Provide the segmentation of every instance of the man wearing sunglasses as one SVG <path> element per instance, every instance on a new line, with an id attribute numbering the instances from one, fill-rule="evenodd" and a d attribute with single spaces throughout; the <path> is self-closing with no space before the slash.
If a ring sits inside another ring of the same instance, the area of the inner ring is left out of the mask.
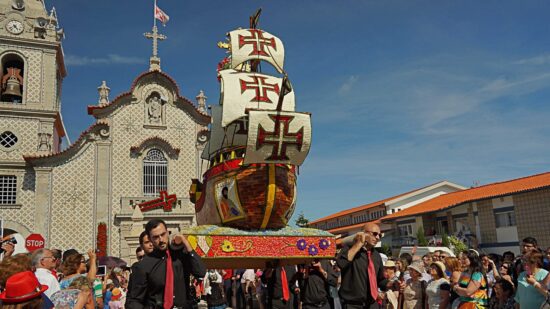
<path id="1" fill-rule="evenodd" d="M 39 249 L 33 252 L 31 257 L 33 266 L 36 267 L 35 274 L 40 284 L 49 286 L 48 287 L 44 294 L 49 297 L 61 289 L 58 281 L 56 277 L 52 272 L 56 267 L 56 258 L 53 254 L 51 250 L 43 248 L 44 249 Z"/>
<path id="2" fill-rule="evenodd" d="M 353 246 L 345 245 L 337 256 L 335 261 L 341 270 L 341 285 L 339 293 L 343 309 L 368 308 L 378 308 L 377 300 L 379 299 L 378 290 L 379 288 L 384 291 L 393 284 L 384 277 L 384 270 L 381 255 L 374 248 L 380 239 L 381 233 L 379 225 L 369 222 L 364 225 L 362 232 L 357 233 L 354 239 Z"/>

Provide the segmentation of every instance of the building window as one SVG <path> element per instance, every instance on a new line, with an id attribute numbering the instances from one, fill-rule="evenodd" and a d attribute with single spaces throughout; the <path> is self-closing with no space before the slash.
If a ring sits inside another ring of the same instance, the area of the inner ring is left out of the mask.
<path id="1" fill-rule="evenodd" d="M 0 134 L 0 145 L 5 148 L 8 149 L 14 146 L 18 142 L 18 138 L 13 132 L 9 131 L 5 131 L 1 133 Z"/>
<path id="2" fill-rule="evenodd" d="M 17 180 L 16 176 L 10 175 L 0 175 L 0 204 L 8 205 L 12 204 L 16 204 L 17 184 Z"/>
<path id="3" fill-rule="evenodd" d="M 513 211 L 510 211 L 506 212 L 500 212 L 495 214 L 495 217 L 496 227 L 503 227 L 516 226 L 516 222 L 515 215 Z"/>
<path id="4" fill-rule="evenodd" d="M 167 182 L 168 178 L 167 171 L 167 161 L 164 155 L 160 150 L 156 149 L 151 149 L 147 154 L 143 161 L 143 186 L 144 196 L 158 196 L 160 191 L 167 191 Z"/>
<path id="5" fill-rule="evenodd" d="M 399 225 L 398 227 L 400 237 L 401 236 L 412 236 L 412 225 L 410 224 L 407 224 L 403 225 Z"/>

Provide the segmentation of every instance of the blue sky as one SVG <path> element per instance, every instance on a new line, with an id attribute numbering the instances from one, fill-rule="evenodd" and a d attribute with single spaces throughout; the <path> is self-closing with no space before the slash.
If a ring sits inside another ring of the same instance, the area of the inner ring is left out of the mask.
<path id="1" fill-rule="evenodd" d="M 228 31 L 248 25 L 248 16 L 262 6 L 261 28 L 280 37 L 285 44 L 286 56 L 285 67 L 294 86 L 298 110 L 313 113 L 313 141 L 310 153 L 300 170 L 297 212 L 303 211 L 307 218 L 313 219 L 444 180 L 468 186 L 499 181 L 550 171 L 550 24 L 548 16 L 550 1 L 310 1 L 189 1 L 159 0 L 159 6 L 171 17 L 168 26 L 159 28 L 169 38 L 158 46 L 163 70 L 178 82 L 183 96 L 193 99 L 202 88 L 212 104 L 217 104 L 219 89 L 215 71 L 217 63 L 225 54 L 215 46 Z M 129 89 L 134 78 L 148 68 L 151 44 L 142 34 L 152 28 L 152 0 L 47 1 L 47 7 L 55 6 L 66 37 L 63 44 L 69 74 L 64 82 L 62 112 L 72 141 L 93 121 L 86 113 L 86 105 L 97 103 L 97 88 L 104 79 L 112 89 L 111 98 Z"/>

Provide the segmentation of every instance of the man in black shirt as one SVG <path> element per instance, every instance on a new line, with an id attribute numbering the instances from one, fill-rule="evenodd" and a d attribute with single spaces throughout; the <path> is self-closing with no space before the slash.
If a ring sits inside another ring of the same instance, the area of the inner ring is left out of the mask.
<path id="1" fill-rule="evenodd" d="M 267 291 L 266 300 L 268 309 L 291 309 L 293 306 L 293 294 L 300 291 L 299 290 L 296 279 L 296 268 L 294 265 L 288 266 L 279 266 L 277 261 L 274 265 L 268 265 L 268 268 L 263 271 L 261 278 L 262 282 L 267 285 Z M 286 282 L 282 282 L 283 272 L 286 277 Z M 288 293 L 285 298 L 284 291 L 285 289 Z"/>
<path id="2" fill-rule="evenodd" d="M 337 276 L 333 270 L 332 266 L 328 260 L 315 260 L 310 265 L 306 265 L 303 273 L 299 278 L 301 295 L 302 309 L 314 309 L 316 308 L 327 309 L 331 308 L 329 301 L 330 296 L 329 293 L 329 286 L 335 287 L 337 284 Z"/>
<path id="3" fill-rule="evenodd" d="M 169 247 L 169 237 L 166 225 L 162 220 L 153 219 L 148 222 L 146 226 L 146 232 L 153 244 L 154 250 L 135 265 L 130 283 L 131 288 L 128 293 L 125 307 L 129 309 L 159 309 L 169 307 L 165 303 L 166 270 L 169 263 L 166 258 L 170 256 L 173 272 L 173 304 L 170 308 L 191 308 L 195 307 L 194 302 L 189 293 L 190 273 L 196 278 L 204 278 L 206 271 L 205 267 L 201 259 L 194 251 L 184 236 L 180 235 L 175 236 Z"/>
<path id="4" fill-rule="evenodd" d="M 378 290 L 386 291 L 390 283 L 384 276 L 382 259 L 380 255 L 374 248 L 381 236 L 380 228 L 376 223 L 369 222 L 364 225 L 363 232 L 360 232 L 355 236 L 353 246 L 345 245 L 337 256 L 336 262 L 341 271 L 341 286 L 339 290 L 339 294 L 342 304 L 342 309 L 362 308 L 378 308 L 377 300 Z M 372 260 L 371 269 L 369 271 L 369 265 Z"/>

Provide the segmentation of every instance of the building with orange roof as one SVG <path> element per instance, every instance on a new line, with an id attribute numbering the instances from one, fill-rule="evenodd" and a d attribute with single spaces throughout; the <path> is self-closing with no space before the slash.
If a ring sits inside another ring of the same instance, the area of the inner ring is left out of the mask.
<path id="1" fill-rule="evenodd" d="M 441 195 L 466 189 L 466 188 L 448 181 L 441 181 L 422 188 L 417 189 L 381 200 L 341 211 L 313 221 L 309 225 L 309 227 L 326 230 L 340 237 L 344 237 L 355 233 L 361 230 L 361 228 L 366 222 L 378 220 L 389 214 L 397 214 L 415 205 L 432 199 Z M 386 228 L 392 228 L 389 224 Z"/>
<path id="2" fill-rule="evenodd" d="M 415 236 L 419 228 L 423 227 L 428 239 L 436 240 L 440 235 L 446 234 L 459 236 L 472 247 L 477 248 L 489 253 L 502 253 L 509 250 L 519 254 L 519 240 L 529 236 L 536 238 L 540 246 L 545 247 L 550 246 L 550 229 L 547 224 L 550 220 L 550 172 L 485 185 L 441 195 L 435 198 L 421 202 L 400 212 L 390 214 L 381 219 L 383 223 L 391 226 L 391 229 L 397 233 L 396 239 Z"/>

